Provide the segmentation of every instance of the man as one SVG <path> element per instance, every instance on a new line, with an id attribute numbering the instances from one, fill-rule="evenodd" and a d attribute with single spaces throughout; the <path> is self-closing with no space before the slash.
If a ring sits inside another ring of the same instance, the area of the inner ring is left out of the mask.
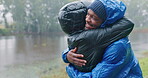
<path id="1" fill-rule="evenodd" d="M 117 78 L 128 77 L 137 77 L 141 78 L 142 76 L 140 68 L 138 63 L 134 56 L 127 38 L 124 38 L 120 40 L 113 43 L 109 46 L 106 49 L 105 53 L 101 62 L 97 64 L 97 66 L 90 72 L 86 73 L 77 71 L 77 69 L 76 69 L 72 66 L 67 67 L 67 71 L 70 77 L 73 78 L 77 78 L 77 77 L 81 78 L 85 77 L 86 78 L 103 78 L 101 77 L 110 78 L 114 78 L 119 77 Z M 88 13 L 86 17 L 86 22 L 85 29 L 92 29 L 97 28 L 101 23 L 101 27 L 105 26 L 105 24 L 109 24 L 114 23 L 109 19 L 107 19 L 111 16 L 108 14 L 107 16 L 108 18 L 103 19 L 104 17 L 101 18 L 97 12 L 96 5 L 104 3 L 106 1 L 101 1 L 101 3 L 98 1 L 94 1 L 89 7 Z M 65 57 L 67 57 L 67 61 L 76 65 L 81 66 L 86 64 L 86 60 L 79 59 L 77 58 L 84 57 L 84 56 L 80 54 L 75 54 L 76 50 L 74 49 L 75 50 L 70 50 L 66 55 Z M 129 66 L 129 68 L 128 68 L 126 64 L 130 65 Z M 99 23 L 98 20 L 101 20 Z M 114 20 L 116 21 L 115 18 Z M 137 71 L 139 72 L 134 72 Z M 65 58 L 64 60 L 66 60 Z M 96 4 L 97 3 L 99 4 Z M 117 49 L 114 49 L 115 48 Z"/>

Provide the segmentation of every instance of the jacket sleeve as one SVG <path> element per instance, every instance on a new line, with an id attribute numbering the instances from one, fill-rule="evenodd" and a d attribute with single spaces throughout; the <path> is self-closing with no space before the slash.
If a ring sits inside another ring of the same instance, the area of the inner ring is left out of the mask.
<path id="1" fill-rule="evenodd" d="M 69 48 L 68 48 L 62 52 L 62 58 L 65 63 L 69 63 L 69 62 L 66 57 L 67 54 L 69 50 Z"/>
<path id="2" fill-rule="evenodd" d="M 116 23 L 112 24 L 113 25 L 109 27 L 109 26 L 104 28 L 94 29 L 96 30 L 85 31 L 82 35 L 86 34 L 85 35 L 85 40 L 88 42 L 92 42 L 92 41 L 94 42 L 90 44 L 93 44 L 95 46 L 99 46 L 106 47 L 110 44 L 116 41 L 129 35 L 133 29 L 134 25 L 131 21 L 124 17 L 123 18 L 117 21 Z"/>

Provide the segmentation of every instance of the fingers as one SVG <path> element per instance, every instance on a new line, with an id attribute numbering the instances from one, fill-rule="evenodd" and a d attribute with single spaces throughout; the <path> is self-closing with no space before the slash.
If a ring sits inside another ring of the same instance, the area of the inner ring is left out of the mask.
<path id="1" fill-rule="evenodd" d="M 76 58 L 80 58 L 85 57 L 81 54 L 71 53 L 72 56 Z"/>
<path id="2" fill-rule="evenodd" d="M 69 55 L 75 57 L 76 58 L 80 58 L 85 57 L 81 54 L 76 54 L 75 51 L 76 53 L 76 49 L 76 48 L 69 51 Z"/>
<path id="3" fill-rule="evenodd" d="M 76 51 L 76 49 L 72 49 L 74 50 L 70 50 L 67 55 L 67 58 L 69 62 L 78 66 L 81 66 L 86 64 L 86 60 L 80 59 L 79 58 L 85 57 L 81 54 L 77 54 L 73 51 Z"/>
<path id="4" fill-rule="evenodd" d="M 75 62 L 74 65 L 82 67 L 83 66 L 85 66 L 85 63 L 81 63 Z"/>
<path id="5" fill-rule="evenodd" d="M 78 65 L 76 66 L 80 66 L 84 65 L 85 67 L 86 60 L 79 59 L 75 58 L 73 58 L 73 64 Z"/>
<path id="6" fill-rule="evenodd" d="M 76 47 L 70 51 L 72 51 L 72 52 L 76 53 L 77 49 L 77 47 Z"/>

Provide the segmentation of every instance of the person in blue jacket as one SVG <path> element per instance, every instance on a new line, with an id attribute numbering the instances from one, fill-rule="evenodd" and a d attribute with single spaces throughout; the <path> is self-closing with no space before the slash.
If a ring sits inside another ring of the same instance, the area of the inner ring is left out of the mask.
<path id="1" fill-rule="evenodd" d="M 139 65 L 137 60 L 134 55 L 132 50 L 131 47 L 130 43 L 127 37 L 125 38 L 123 38 L 113 43 L 106 48 L 101 62 L 97 64 L 97 66 L 90 72 L 81 72 L 79 71 L 71 65 L 67 66 L 66 71 L 67 69 L 67 72 L 70 77 L 71 78 L 142 78 L 142 73 Z M 90 20 L 95 18 L 93 16 L 95 15 L 99 17 L 97 10 L 99 4 L 96 4 L 101 2 L 105 7 L 107 16 L 103 22 L 99 27 L 102 27 L 106 26 L 107 24 L 111 24 L 115 22 L 117 18 L 117 17 L 111 14 L 113 12 L 109 12 L 113 5 L 112 4 L 112 3 L 105 0 L 101 0 L 99 1 L 94 1 L 89 7 L 88 13 L 86 17 L 86 25 L 85 29 L 93 29 L 98 27 L 96 24 L 91 22 L 92 21 Z M 69 53 L 72 53 L 76 55 L 78 55 L 73 52 L 75 51 L 73 50 L 70 51 L 65 53 L 63 53 L 63 59 L 66 63 L 67 62 L 71 60 L 68 58 L 70 56 Z M 83 65 L 83 63 L 78 63 L 81 64 Z M 97 19 L 96 16 L 95 19 Z M 118 5 L 117 7 L 119 7 Z M 79 57 L 81 56 L 77 56 Z M 78 59 L 80 58 L 76 58 Z"/>
<path id="2" fill-rule="evenodd" d="M 63 30 L 67 35 L 68 33 L 68 47 L 69 49 L 73 49 L 76 47 L 78 48 L 76 53 L 79 54 L 83 54 L 85 57 L 80 58 L 87 61 L 87 62 L 85 65 L 81 66 L 77 66 L 76 64 L 72 64 L 76 69 L 82 72 L 90 72 L 100 61 L 101 63 L 102 57 L 104 53 L 105 48 L 111 44 L 113 42 L 125 37 L 130 34 L 131 30 L 132 31 L 134 25 L 131 21 L 127 20 L 124 16 L 124 13 L 126 8 L 124 7 L 119 11 L 123 11 L 123 13 L 118 14 L 115 16 L 119 16 L 124 18 L 119 19 L 117 22 L 112 25 L 105 28 L 99 28 L 91 30 L 88 30 L 93 27 L 87 27 L 84 31 L 85 21 L 87 9 L 86 5 L 83 2 L 79 1 L 75 1 L 67 4 L 61 8 L 59 14 L 58 19 L 60 23 L 60 25 Z M 102 11 L 102 10 L 101 6 L 98 10 Z M 120 9 L 121 8 L 116 8 L 116 10 Z M 105 15 L 104 17 L 106 17 Z M 98 22 L 100 22 L 99 20 Z M 93 44 L 92 42 L 93 40 Z M 111 33 L 113 34 L 110 34 Z"/>

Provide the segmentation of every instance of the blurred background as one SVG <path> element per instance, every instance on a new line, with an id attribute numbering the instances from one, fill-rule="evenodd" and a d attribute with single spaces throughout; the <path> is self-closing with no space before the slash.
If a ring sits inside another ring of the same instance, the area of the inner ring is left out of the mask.
<path id="1" fill-rule="evenodd" d="M 65 72 L 65 68 L 66 64 L 63 63 L 61 58 L 61 54 L 64 49 L 66 49 L 67 45 L 67 40 L 66 42 L 67 34 L 63 33 L 58 22 L 57 18 L 59 10 L 59 9 L 67 3 L 74 1 L 78 1 L 76 0 L 0 0 L 0 78 L 67 78 L 67 76 Z M 148 63 L 145 61 L 148 61 L 148 22 L 148 1 L 146 0 L 122 0 L 126 5 L 127 6 L 127 10 L 125 16 L 132 20 L 133 21 L 135 25 L 134 29 L 130 35 L 129 36 L 132 45 L 132 49 L 133 49 L 136 56 L 140 61 L 140 64 L 142 68 L 144 77 L 148 78 L 148 67 L 147 69 Z M 88 0 L 83 0 L 83 1 L 87 1 Z"/>

